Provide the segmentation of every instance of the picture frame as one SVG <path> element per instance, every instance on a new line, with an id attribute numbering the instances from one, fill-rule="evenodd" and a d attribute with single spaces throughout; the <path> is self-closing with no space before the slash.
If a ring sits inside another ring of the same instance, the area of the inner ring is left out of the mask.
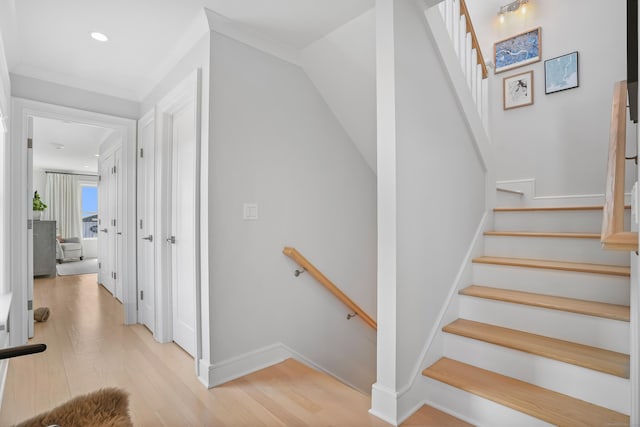
<path id="1" fill-rule="evenodd" d="M 544 61 L 545 79 L 545 94 L 550 94 L 579 87 L 579 56 L 578 51 L 570 53 L 553 58 Z"/>
<path id="2" fill-rule="evenodd" d="M 541 41 L 541 27 L 537 27 L 496 42 L 494 44 L 494 62 L 495 66 L 494 73 L 497 74 L 509 70 L 540 61 L 542 48 Z"/>
<path id="3" fill-rule="evenodd" d="M 532 105 L 534 102 L 534 87 L 533 70 L 503 78 L 503 109 L 506 110 Z"/>

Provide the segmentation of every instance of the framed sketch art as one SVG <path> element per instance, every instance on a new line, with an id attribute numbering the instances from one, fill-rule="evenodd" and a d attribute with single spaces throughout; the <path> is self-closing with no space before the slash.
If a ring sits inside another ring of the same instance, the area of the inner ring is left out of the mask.
<path id="1" fill-rule="evenodd" d="M 523 73 L 503 78 L 503 108 L 506 110 L 525 106 L 532 105 L 534 101 L 533 84 L 533 71 L 529 71 Z"/>
<path id="2" fill-rule="evenodd" d="M 494 61 L 496 74 L 505 71 L 525 65 L 540 61 L 541 59 L 541 27 L 536 28 L 499 41 L 494 44 Z"/>
<path id="3" fill-rule="evenodd" d="M 578 87 L 579 83 L 578 51 L 544 61 L 545 75 L 545 94 L 549 94 Z"/>

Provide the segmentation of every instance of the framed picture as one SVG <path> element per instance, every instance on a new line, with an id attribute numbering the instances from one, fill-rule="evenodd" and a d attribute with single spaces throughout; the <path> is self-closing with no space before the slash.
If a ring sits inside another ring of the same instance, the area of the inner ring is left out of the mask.
<path id="1" fill-rule="evenodd" d="M 536 62 L 541 61 L 541 27 L 538 27 L 497 42 L 494 45 L 494 61 L 496 74 L 505 71 Z"/>
<path id="2" fill-rule="evenodd" d="M 545 77 L 545 94 L 549 94 L 578 87 L 579 83 L 578 51 L 544 61 Z"/>
<path id="3" fill-rule="evenodd" d="M 533 81 L 533 71 L 529 71 L 523 73 L 503 78 L 503 106 L 504 110 L 508 110 L 533 104 L 534 100 Z"/>

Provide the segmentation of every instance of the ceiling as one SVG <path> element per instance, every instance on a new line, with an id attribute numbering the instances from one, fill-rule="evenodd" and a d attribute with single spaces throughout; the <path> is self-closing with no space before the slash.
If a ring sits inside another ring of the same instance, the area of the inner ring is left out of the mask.
<path id="1" fill-rule="evenodd" d="M 1 19 L 10 71 L 14 73 L 132 100 L 140 101 L 159 79 L 158 68 L 167 63 L 169 56 L 192 38 L 195 32 L 201 35 L 207 30 L 203 11 L 205 7 L 236 22 L 249 27 L 266 39 L 299 50 L 374 6 L 374 0 L 111 0 L 107 1 L 87 0 L 2 0 L 9 2 L 13 20 Z M 95 41 L 88 36 L 91 31 L 99 31 L 108 35 L 111 41 L 104 43 Z"/>
<path id="2" fill-rule="evenodd" d="M 41 169 L 51 171 L 58 171 L 93 174 L 97 174 L 98 166 L 98 153 L 100 144 L 109 138 L 116 131 L 112 129 L 39 117 L 35 117 L 33 125 L 33 170 Z"/>

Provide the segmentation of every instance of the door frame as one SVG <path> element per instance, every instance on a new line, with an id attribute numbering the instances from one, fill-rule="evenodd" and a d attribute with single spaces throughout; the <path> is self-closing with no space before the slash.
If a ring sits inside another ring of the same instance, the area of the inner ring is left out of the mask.
<path id="1" fill-rule="evenodd" d="M 142 150 L 143 132 L 147 127 L 151 127 L 152 137 L 152 152 L 145 151 L 146 159 L 153 158 L 153 164 L 151 171 L 153 178 L 152 201 L 151 206 L 144 206 L 149 199 L 148 195 L 144 193 L 144 198 L 139 197 L 143 192 L 140 166 L 137 170 L 138 199 L 137 212 L 139 221 L 143 221 L 142 214 L 146 223 L 143 228 L 137 227 L 138 239 L 137 265 L 138 269 L 138 291 L 137 295 L 139 310 L 139 322 L 151 329 L 154 337 L 157 341 L 161 341 L 157 333 L 158 318 L 157 297 L 156 275 L 158 270 L 157 255 L 161 237 L 158 233 L 156 213 L 159 209 L 157 202 L 157 187 L 156 183 L 157 175 L 156 159 L 158 155 L 157 148 L 155 114 L 155 106 L 138 120 L 138 147 L 135 158 L 140 161 L 140 150 Z M 147 297 L 147 301 L 151 300 L 152 311 L 151 318 L 152 328 L 146 324 L 142 315 L 140 292 L 142 290 L 148 291 L 150 287 L 148 281 L 144 276 L 145 271 L 141 268 L 141 262 L 148 262 L 142 258 L 142 249 L 146 244 L 145 253 L 150 250 L 152 257 L 151 269 L 153 273 L 153 292 Z M 142 239 L 146 234 L 150 234 L 154 240 L 148 243 L 142 243 Z M 149 211 L 154 212 L 153 220 L 149 226 Z M 145 166 L 144 173 L 149 173 L 148 166 Z M 147 146 L 144 150 L 150 150 Z"/>
<path id="2" fill-rule="evenodd" d="M 122 177 L 125 191 L 123 195 L 123 252 L 120 256 L 124 289 L 125 324 L 137 323 L 136 295 L 137 291 L 136 268 L 136 225 L 136 124 L 134 120 L 31 100 L 12 97 L 11 102 L 11 132 L 7 160 L 5 165 L 8 173 L 7 191 L 8 225 L 7 235 L 11 251 L 7 252 L 7 276 L 12 287 L 13 301 L 10 316 L 11 325 L 10 338 L 12 346 L 27 343 L 28 328 L 27 295 L 27 220 L 31 206 L 31 199 L 27 192 L 27 125 L 29 117 L 39 117 L 77 122 L 116 129 L 121 132 L 123 155 Z"/>
<path id="3" fill-rule="evenodd" d="M 158 266 L 156 270 L 156 337 L 161 342 L 172 341 L 172 304 L 171 281 L 171 247 L 165 240 L 171 232 L 171 177 L 165 172 L 171 170 L 172 145 L 172 116 L 188 103 L 195 103 L 195 114 L 196 156 L 201 152 L 201 69 L 196 69 L 157 103 L 155 110 L 156 162 L 156 203 L 158 207 L 155 226 L 158 244 L 156 262 Z M 202 357 L 201 259 L 200 218 L 201 214 L 200 203 L 200 175 L 201 163 L 196 158 L 196 186 L 190 190 L 195 192 L 194 221 L 195 243 L 195 321 L 196 347 L 194 358 L 196 366 L 196 374 L 200 376 L 200 361 Z"/>

